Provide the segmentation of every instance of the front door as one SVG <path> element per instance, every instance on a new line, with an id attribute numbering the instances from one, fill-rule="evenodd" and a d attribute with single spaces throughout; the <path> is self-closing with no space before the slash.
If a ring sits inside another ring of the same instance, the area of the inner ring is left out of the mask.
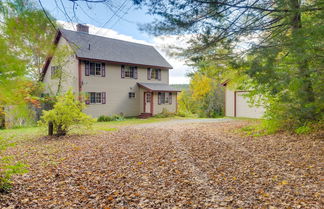
<path id="1" fill-rule="evenodd" d="M 151 93 L 149 92 L 144 92 L 144 112 L 147 113 L 151 113 Z"/>

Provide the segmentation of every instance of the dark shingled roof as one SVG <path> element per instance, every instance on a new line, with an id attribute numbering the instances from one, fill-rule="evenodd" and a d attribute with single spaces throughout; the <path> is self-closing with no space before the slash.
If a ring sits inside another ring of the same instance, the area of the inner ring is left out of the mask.
<path id="1" fill-rule="evenodd" d="M 158 67 L 171 69 L 172 67 L 161 55 L 156 49 L 152 46 L 119 40 L 95 35 L 90 34 L 83 32 L 72 31 L 63 29 L 60 29 L 63 37 L 70 43 L 71 43 L 77 47 L 76 54 L 79 58 L 83 58 L 109 61 L 119 63 L 125 63 L 142 65 L 147 66 Z"/>
<path id="2" fill-rule="evenodd" d="M 137 84 L 142 87 L 152 91 L 166 91 L 171 92 L 169 91 L 174 92 L 180 92 L 180 90 L 176 89 L 173 87 L 167 84 L 157 83 L 146 83 L 138 82 Z"/>

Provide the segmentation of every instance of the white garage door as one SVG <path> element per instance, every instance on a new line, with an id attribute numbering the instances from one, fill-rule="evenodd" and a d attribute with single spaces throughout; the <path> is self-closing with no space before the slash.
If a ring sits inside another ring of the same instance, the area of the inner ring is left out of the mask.
<path id="1" fill-rule="evenodd" d="M 264 109 L 263 107 L 259 107 L 251 106 L 250 102 L 249 104 L 248 102 L 248 98 L 247 98 L 242 95 L 247 94 L 247 92 L 236 92 L 236 117 L 240 117 L 255 118 L 261 118 L 264 113 Z"/>

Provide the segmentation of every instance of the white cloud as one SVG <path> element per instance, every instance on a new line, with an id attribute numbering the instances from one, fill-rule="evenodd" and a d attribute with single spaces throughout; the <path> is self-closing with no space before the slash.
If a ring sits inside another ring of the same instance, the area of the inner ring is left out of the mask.
<path id="1" fill-rule="evenodd" d="M 184 60 L 180 58 L 176 57 L 170 55 L 170 50 L 171 46 L 174 47 L 186 47 L 187 45 L 186 41 L 190 37 L 186 36 L 164 36 L 154 37 L 151 43 L 144 40 L 137 40 L 130 36 L 121 34 L 116 31 L 111 29 L 101 28 L 97 27 L 93 25 L 87 24 L 89 27 L 89 33 L 101 36 L 118 39 L 132 42 L 154 46 L 166 59 L 174 68 L 170 71 L 170 84 L 180 84 L 189 83 L 189 79 L 186 75 L 187 73 L 193 71 L 191 67 L 186 65 Z M 74 30 L 76 29 L 76 23 L 70 23 L 62 21 L 57 22 L 65 28 L 65 29 Z"/>

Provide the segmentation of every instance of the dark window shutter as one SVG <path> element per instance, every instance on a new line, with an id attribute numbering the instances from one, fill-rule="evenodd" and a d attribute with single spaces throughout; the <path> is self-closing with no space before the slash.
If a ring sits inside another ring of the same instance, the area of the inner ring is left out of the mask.
<path id="1" fill-rule="evenodd" d="M 121 78 L 125 78 L 125 66 L 123 65 L 121 65 Z"/>
<path id="2" fill-rule="evenodd" d="M 147 68 L 147 79 L 150 80 L 151 80 L 151 73 L 152 69 L 151 68 Z"/>
<path id="3" fill-rule="evenodd" d="M 106 75 L 105 67 L 105 63 L 102 63 L 101 67 L 102 69 L 101 68 L 101 73 L 102 77 L 105 77 Z"/>
<path id="4" fill-rule="evenodd" d="M 158 95 L 158 103 L 160 106 L 161 102 L 161 92 L 159 92 Z"/>
<path id="5" fill-rule="evenodd" d="M 89 105 L 90 103 L 90 93 L 89 91 L 86 95 L 85 102 L 85 104 Z"/>
<path id="6" fill-rule="evenodd" d="M 161 80 L 161 69 L 158 69 L 158 80 Z"/>
<path id="7" fill-rule="evenodd" d="M 83 62 L 85 63 L 85 76 L 89 76 L 90 74 L 90 62 L 88 61 Z"/>
<path id="8" fill-rule="evenodd" d="M 134 69 L 133 75 L 134 79 L 137 79 L 138 77 L 138 73 L 137 75 L 138 70 L 137 72 L 137 67 L 132 68 Z"/>
<path id="9" fill-rule="evenodd" d="M 106 104 L 106 92 L 102 92 L 102 101 L 101 99 L 102 103 L 102 104 Z"/>
<path id="10" fill-rule="evenodd" d="M 170 91 L 169 96 L 169 104 L 172 104 L 172 93 Z"/>

